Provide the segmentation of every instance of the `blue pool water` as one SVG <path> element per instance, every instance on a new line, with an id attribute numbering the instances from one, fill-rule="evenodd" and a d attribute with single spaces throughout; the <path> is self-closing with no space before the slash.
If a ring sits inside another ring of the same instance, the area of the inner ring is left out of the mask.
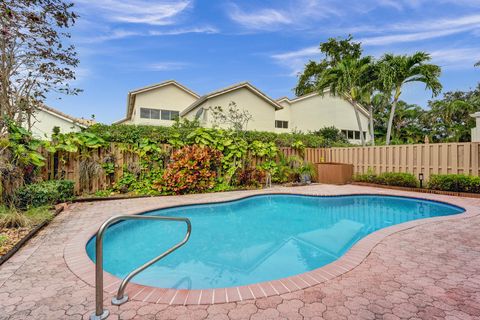
<path id="1" fill-rule="evenodd" d="M 238 286 L 287 277 L 315 269 L 336 260 L 360 239 L 379 229 L 411 220 L 456 214 L 465 211 L 458 207 L 442 203 L 409 198 L 382 196 L 354 196 L 320 197 L 293 195 L 263 195 L 225 203 L 176 207 L 147 213 L 153 215 L 189 217 L 192 224 L 192 233 L 189 242 L 169 256 L 153 265 L 135 277 L 133 282 L 152 286 L 178 288 L 199 289 Z M 184 237 L 186 226 L 181 222 L 149 221 L 127 221 L 111 226 L 105 235 L 104 248 L 104 270 L 119 277 L 123 277 L 137 267 L 155 257 Z M 94 260 L 95 238 L 87 244 L 87 254 Z"/>

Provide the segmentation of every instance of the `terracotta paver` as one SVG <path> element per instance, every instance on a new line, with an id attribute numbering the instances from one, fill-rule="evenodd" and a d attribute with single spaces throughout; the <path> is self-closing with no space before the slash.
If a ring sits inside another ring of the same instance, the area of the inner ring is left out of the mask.
<path id="1" fill-rule="evenodd" d="M 219 201 L 242 197 L 246 195 L 270 192 L 284 192 L 327 195 L 338 194 L 371 193 L 402 195 L 441 200 L 460 205 L 467 209 L 468 213 L 456 218 L 442 221 L 434 219 L 404 230 L 400 228 L 372 234 L 371 239 L 364 238 L 365 256 L 358 266 L 350 261 L 343 259 L 340 266 L 347 271 L 332 269 L 293 279 L 289 285 L 307 287 L 302 289 L 261 298 L 210 305 L 171 305 L 132 300 L 119 307 L 110 305 L 111 293 L 105 293 L 105 305 L 112 314 L 108 319 L 480 319 L 480 199 L 473 199 L 414 193 L 355 186 L 339 186 L 317 185 L 308 187 L 286 188 L 273 188 L 268 190 L 124 200 L 74 204 L 58 217 L 9 261 L 0 267 L 0 319 L 88 319 L 94 308 L 94 288 L 89 284 L 93 276 L 93 269 L 87 267 L 79 276 L 71 271 L 72 260 L 67 264 L 64 256 L 75 247 L 75 240 L 97 228 L 99 224 L 112 215 L 130 213 L 185 203 Z M 161 297 L 161 289 L 147 293 L 143 287 L 137 296 L 149 302 L 154 295 Z M 200 299 L 206 297 L 186 294 L 186 301 Z M 281 286 L 281 282 L 273 282 L 271 287 L 263 289 L 273 292 L 276 285 Z M 236 297 L 236 293 L 227 291 L 226 297 Z M 113 284 L 109 291 L 115 291 L 117 285 Z"/>

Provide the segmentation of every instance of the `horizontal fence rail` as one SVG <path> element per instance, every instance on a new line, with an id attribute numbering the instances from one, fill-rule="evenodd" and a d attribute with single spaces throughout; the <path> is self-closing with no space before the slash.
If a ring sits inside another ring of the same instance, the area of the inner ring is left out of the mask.
<path id="1" fill-rule="evenodd" d="M 355 174 L 366 173 L 369 169 L 378 174 L 385 172 L 405 172 L 417 175 L 423 172 L 425 181 L 433 174 L 463 174 L 475 176 L 479 176 L 480 157 L 479 143 L 433 143 L 431 144 L 421 144 L 382 146 L 327 148 L 307 148 L 300 150 L 289 148 L 280 148 L 281 153 L 286 156 L 298 156 L 311 163 L 336 162 L 353 164 Z M 113 143 L 109 147 L 90 150 L 88 157 L 81 156 L 77 153 L 59 152 L 53 155 L 43 152 L 48 162 L 41 172 L 43 180 L 54 179 L 66 179 L 75 181 L 75 190 L 77 194 L 91 193 L 108 188 L 121 179 L 125 171 L 134 172 L 140 170 L 141 165 L 139 155 Z M 265 160 L 261 158 L 252 158 L 250 162 L 254 165 L 260 164 Z M 172 152 L 172 148 L 167 145 L 162 145 L 165 151 Z M 106 166 L 111 168 L 107 174 Z"/>

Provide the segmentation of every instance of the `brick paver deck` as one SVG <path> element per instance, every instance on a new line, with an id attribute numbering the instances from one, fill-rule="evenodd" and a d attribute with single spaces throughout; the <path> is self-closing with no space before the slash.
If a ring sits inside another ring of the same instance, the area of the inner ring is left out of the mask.
<path id="1" fill-rule="evenodd" d="M 64 258 L 64 253 L 80 235 L 88 233 L 111 215 L 130 213 L 183 203 L 218 201 L 236 198 L 251 194 L 270 192 L 286 192 L 312 194 L 339 194 L 370 193 L 404 195 L 447 201 L 467 208 L 468 213 L 456 218 L 444 221 L 435 219 L 390 235 L 382 239 L 378 237 L 373 243 L 371 252 L 359 265 L 337 277 L 305 289 L 279 295 L 236 302 L 210 305 L 179 305 L 157 304 L 133 300 L 119 307 L 110 305 L 111 293 L 105 294 L 105 304 L 112 314 L 108 319 L 459 319 L 480 319 L 480 215 L 480 199 L 473 199 L 404 192 L 355 186 L 338 186 L 319 185 L 307 187 L 287 188 L 274 188 L 269 190 L 124 200 L 73 204 L 10 260 L 0 267 L 0 319 L 87 319 L 94 308 L 94 288 L 89 284 L 88 277 L 93 277 L 93 269 L 80 277 L 71 271 Z"/>

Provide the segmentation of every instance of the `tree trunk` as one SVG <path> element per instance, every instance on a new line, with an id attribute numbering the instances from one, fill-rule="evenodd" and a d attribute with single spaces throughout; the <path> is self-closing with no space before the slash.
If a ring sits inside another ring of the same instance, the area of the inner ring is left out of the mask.
<path id="1" fill-rule="evenodd" d="M 393 123 L 395 112 L 396 106 L 398 101 L 399 100 L 395 99 L 394 100 L 392 103 L 387 129 L 386 140 L 386 145 L 389 145 L 390 143 L 391 138 L 391 134 Z"/>
<path id="2" fill-rule="evenodd" d="M 360 133 L 360 137 L 362 146 L 365 146 L 365 141 L 362 126 L 360 117 L 357 103 L 355 101 L 351 101 L 352 105 L 353 104 L 355 112 L 357 123 Z"/>
<path id="3" fill-rule="evenodd" d="M 374 146 L 375 144 L 374 124 L 373 111 L 373 107 L 371 103 L 369 106 L 369 115 L 370 133 L 371 145 Z"/>

